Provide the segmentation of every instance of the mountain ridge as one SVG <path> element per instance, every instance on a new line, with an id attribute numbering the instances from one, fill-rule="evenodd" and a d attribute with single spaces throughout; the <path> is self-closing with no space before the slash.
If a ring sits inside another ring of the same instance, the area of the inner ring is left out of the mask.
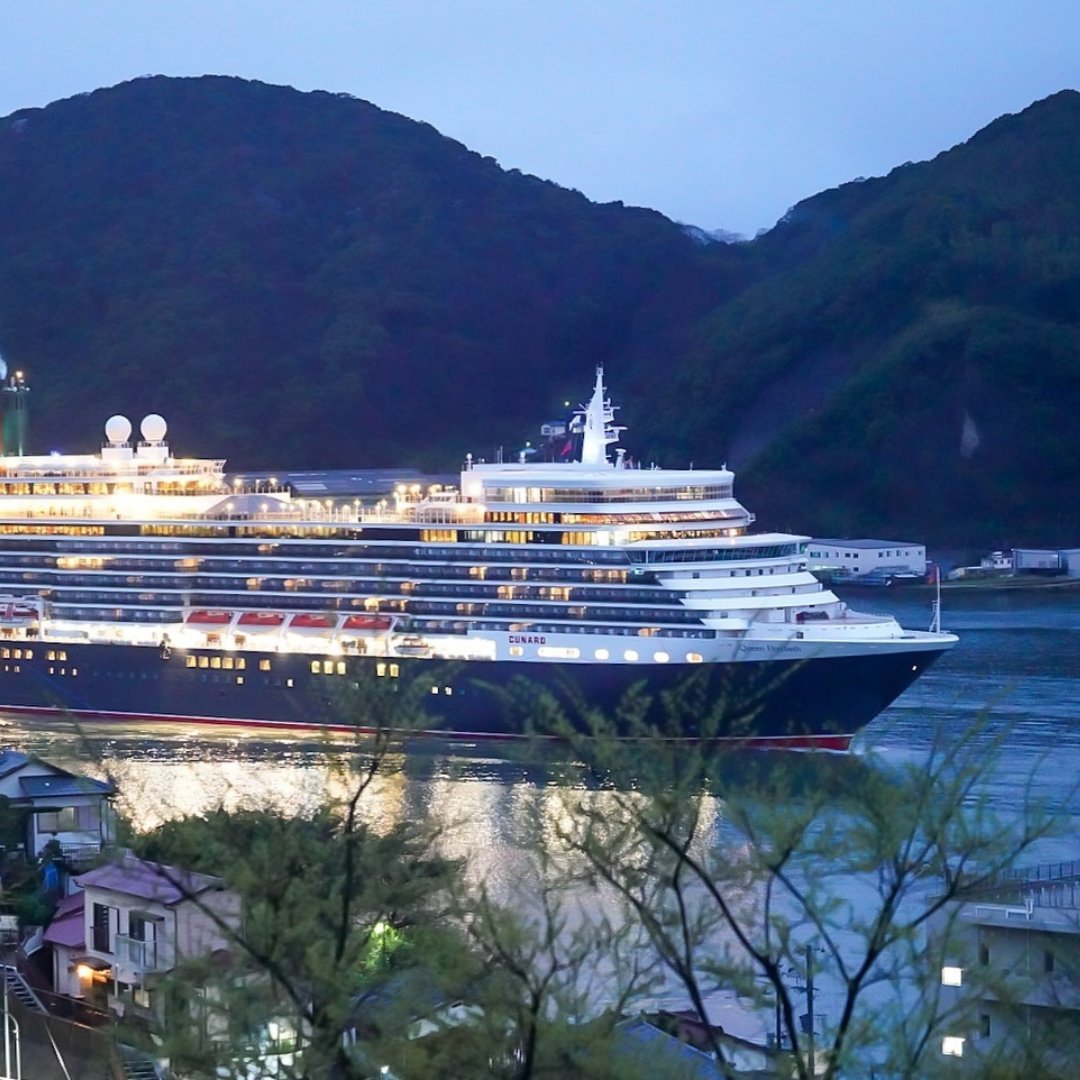
<path id="1" fill-rule="evenodd" d="M 740 470 L 740 491 L 764 522 L 816 533 L 887 532 L 953 543 L 1078 542 L 1080 487 L 1060 464 L 1080 454 L 1068 417 L 1080 396 L 1080 93 L 1066 90 L 993 122 L 935 158 L 801 199 L 773 229 L 748 242 L 702 244 L 693 231 L 650 209 L 592 203 L 578 192 L 511 170 L 426 125 L 347 96 L 297 91 L 225 76 L 172 79 L 154 75 L 0 119 L 0 353 L 32 374 L 36 440 L 88 450 L 107 414 L 163 412 L 178 450 L 228 456 L 235 468 L 415 465 L 446 471 L 468 450 L 484 457 L 525 438 L 566 399 L 579 400 L 597 363 L 605 363 L 638 460 L 728 462 Z"/>

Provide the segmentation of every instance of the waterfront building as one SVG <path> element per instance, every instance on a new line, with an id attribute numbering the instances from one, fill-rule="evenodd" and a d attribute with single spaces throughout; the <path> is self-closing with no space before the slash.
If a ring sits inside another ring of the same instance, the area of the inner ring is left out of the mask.
<path id="1" fill-rule="evenodd" d="M 24 844 L 27 855 L 38 858 L 49 843 L 55 841 L 67 859 L 77 862 L 96 855 L 114 841 L 115 821 L 111 803 L 115 790 L 111 783 L 75 774 L 41 759 L 14 750 L 0 750 L 0 794 L 14 810 L 25 812 Z"/>
<path id="2" fill-rule="evenodd" d="M 1034 1060 L 1061 1076 L 1072 1074 L 1080 1038 L 1080 863 L 1069 862 L 1031 868 L 946 908 L 935 922 L 931 935 L 945 949 L 941 977 L 941 1003 L 948 1025 L 940 1043 L 940 1051 L 962 1075 L 981 1076 L 990 1063 L 1014 1060 L 1028 1067 Z"/>
<path id="3" fill-rule="evenodd" d="M 897 540 L 815 538 L 809 542 L 807 550 L 810 572 L 828 572 L 836 576 L 851 577 L 898 575 L 924 577 L 927 571 L 926 546 Z"/>

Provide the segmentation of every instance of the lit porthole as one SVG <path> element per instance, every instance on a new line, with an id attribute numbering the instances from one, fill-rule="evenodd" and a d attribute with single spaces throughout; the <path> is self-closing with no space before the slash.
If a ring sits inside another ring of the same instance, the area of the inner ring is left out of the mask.
<path id="1" fill-rule="evenodd" d="M 668 652 L 660 651 L 654 654 L 654 661 L 658 663 L 667 663 L 670 659 Z"/>
<path id="2" fill-rule="evenodd" d="M 639 659 L 639 655 L 636 650 L 626 650 L 623 655 L 626 662 L 635 662 Z"/>
<path id="3" fill-rule="evenodd" d="M 510 656 L 515 657 L 521 657 L 524 653 L 524 649 L 520 646 L 511 646 L 509 650 Z"/>
<path id="4" fill-rule="evenodd" d="M 600 660 L 608 660 L 610 656 L 609 650 L 605 648 L 599 648 L 595 650 L 594 655 L 595 659 Z"/>
<path id="5" fill-rule="evenodd" d="M 432 686 L 430 689 L 430 693 L 433 695 L 438 695 L 440 691 L 437 686 Z"/>
<path id="6" fill-rule="evenodd" d="M 687 654 L 687 662 L 692 663 L 700 663 L 704 660 L 701 654 L 696 652 L 691 652 Z"/>

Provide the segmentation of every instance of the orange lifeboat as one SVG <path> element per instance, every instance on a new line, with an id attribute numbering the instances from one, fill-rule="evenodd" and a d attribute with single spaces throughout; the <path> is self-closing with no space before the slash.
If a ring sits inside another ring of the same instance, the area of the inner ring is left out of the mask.
<path id="1" fill-rule="evenodd" d="M 361 614 L 347 616 L 342 626 L 342 630 L 383 631 L 388 630 L 392 624 L 392 618 L 382 615 Z"/>
<path id="2" fill-rule="evenodd" d="M 239 617 L 238 625 L 248 628 L 262 628 L 273 629 L 279 627 L 284 623 L 285 617 L 281 612 L 259 611 L 257 612 L 246 612 Z"/>
<path id="3" fill-rule="evenodd" d="M 229 623 L 233 615 L 231 611 L 205 610 L 199 610 L 189 613 L 186 622 L 190 625 L 224 625 Z"/>
<path id="4" fill-rule="evenodd" d="M 290 628 L 300 630 L 330 630 L 336 626 L 336 616 L 324 613 L 299 613 L 290 619 Z"/>

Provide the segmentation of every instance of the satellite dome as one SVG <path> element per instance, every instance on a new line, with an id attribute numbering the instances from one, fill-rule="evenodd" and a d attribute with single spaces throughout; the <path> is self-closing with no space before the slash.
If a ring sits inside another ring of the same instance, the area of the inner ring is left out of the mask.
<path id="1" fill-rule="evenodd" d="M 130 436 L 132 429 L 130 421 L 124 415 L 114 415 L 108 419 L 105 425 L 105 436 L 112 445 L 124 444 Z"/>
<path id="2" fill-rule="evenodd" d="M 149 414 L 142 419 L 140 428 L 143 439 L 147 442 L 155 443 L 163 440 L 167 431 L 167 424 L 164 418 L 158 414 Z"/>

